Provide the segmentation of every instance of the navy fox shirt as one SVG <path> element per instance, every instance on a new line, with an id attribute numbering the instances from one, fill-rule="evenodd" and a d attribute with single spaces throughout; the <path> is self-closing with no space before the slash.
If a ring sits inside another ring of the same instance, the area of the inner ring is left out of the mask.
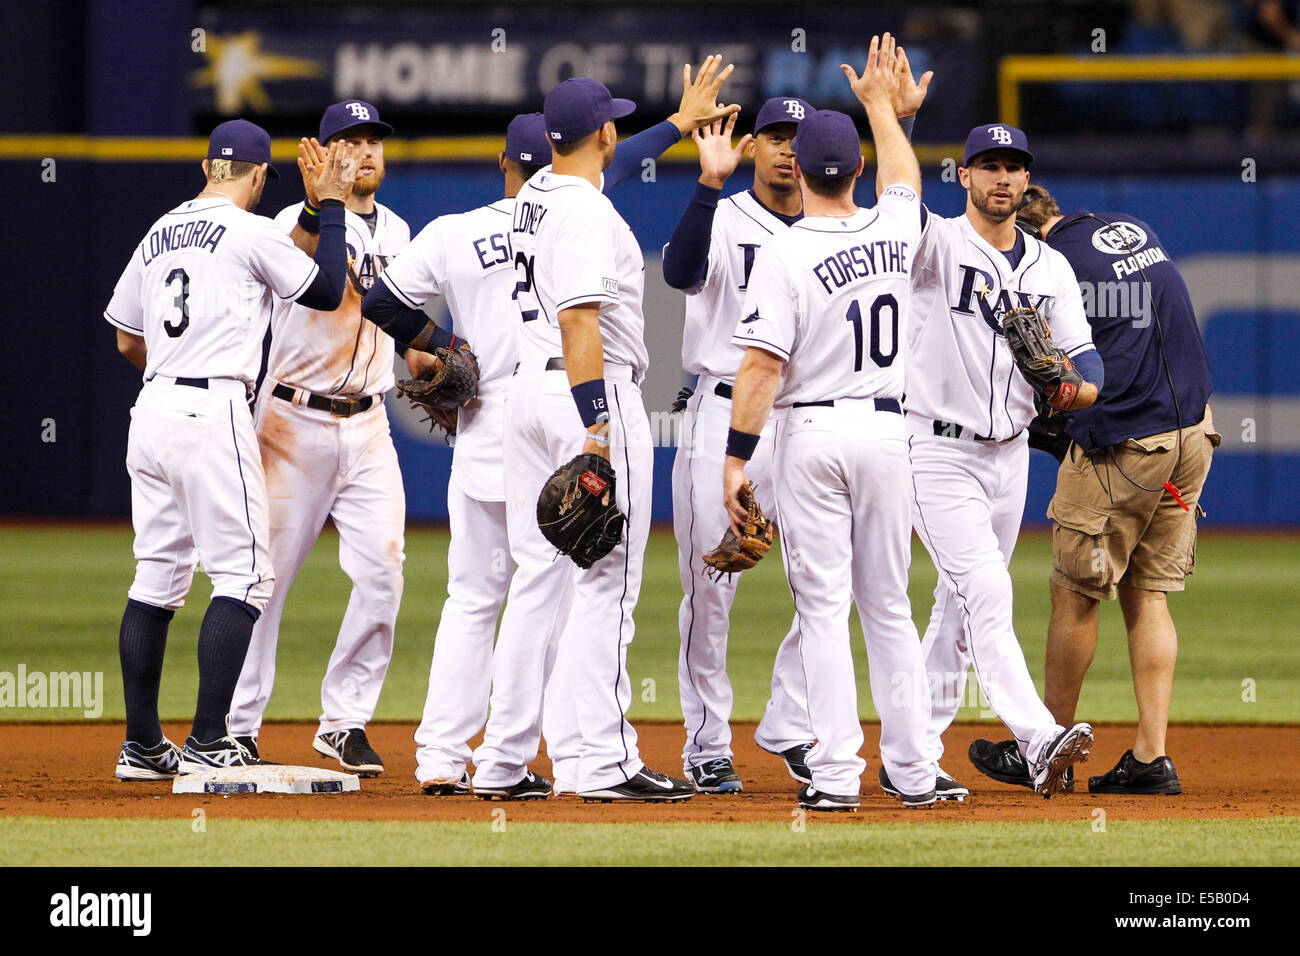
<path id="1" fill-rule="evenodd" d="M 1096 349 L 1104 361 L 1105 379 L 1098 401 L 1091 407 L 1069 414 L 1067 432 L 1084 450 L 1105 447 L 1175 429 L 1178 419 L 1161 352 L 1155 314 L 1164 330 L 1164 351 L 1177 395 L 1183 428 L 1201 422 L 1212 387 L 1208 362 L 1187 287 L 1151 225 L 1121 213 L 1090 214 L 1081 210 L 1066 216 L 1051 229 L 1045 241 L 1067 258 L 1077 277 Z"/>

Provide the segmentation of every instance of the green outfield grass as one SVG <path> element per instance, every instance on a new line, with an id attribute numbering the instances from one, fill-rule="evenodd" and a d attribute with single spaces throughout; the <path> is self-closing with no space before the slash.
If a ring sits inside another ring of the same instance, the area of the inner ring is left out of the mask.
<path id="1" fill-rule="evenodd" d="M 1300 658 L 1294 638 L 1293 588 L 1300 561 L 1300 538 L 1203 536 L 1189 591 L 1171 598 L 1181 643 L 1172 717 L 1176 721 L 1229 722 L 1300 722 Z M 116 643 L 117 628 L 133 568 L 129 528 L 7 527 L 0 536 L 0 672 L 103 671 L 105 720 L 123 715 Z M 325 532 L 291 591 L 281 634 L 277 682 L 267 719 L 315 719 L 319 712 L 319 685 L 348 596 L 349 583 L 337 565 L 337 536 Z M 397 648 L 376 719 L 413 720 L 421 713 L 437 620 L 445 592 L 447 533 L 421 528 L 408 532 L 406 589 L 398 627 Z M 634 689 L 633 719 L 680 720 L 677 687 L 677 609 L 681 598 L 672 535 L 652 534 L 629 667 Z M 769 559 L 743 576 L 729 654 L 737 719 L 758 719 L 766 700 L 772 655 L 790 621 L 792 606 L 779 561 Z M 1135 719 L 1125 636 L 1118 607 L 1105 606 L 1099 651 L 1083 693 L 1079 714 L 1094 721 Z M 1031 670 L 1041 685 L 1048 606 L 1049 538 L 1027 534 L 1012 565 L 1016 589 L 1016 624 Z M 166 719 L 186 719 L 192 715 L 196 685 L 195 640 L 211 585 L 199 574 L 190 605 L 179 612 L 172 626 L 160 706 Z M 923 631 L 936 575 L 924 551 L 916 545 L 911 588 L 915 618 Z M 0 707 L 0 720 L 72 719 L 80 715 L 70 710 Z M 872 716 L 860 632 L 854 630 L 863 716 Z M 958 719 L 980 719 L 981 709 L 973 700 Z"/>
<path id="2" fill-rule="evenodd" d="M 176 821 L 121 819 L 65 820 L 20 817 L 0 821 L 0 866 L 85 866 L 90 861 L 112 861 L 112 866 L 301 866 L 432 865 L 661 866 L 772 865 L 1085 866 L 1292 866 L 1300 864 L 1300 818 L 1244 820 L 1110 822 L 1099 832 L 1089 818 L 1067 823 L 823 823 L 810 818 L 801 833 L 791 824 L 574 824 L 482 823 L 421 823 L 254 821 L 209 819 L 200 823 L 183 812 Z M 374 847 L 385 847 L 381 862 L 375 858 Z"/>

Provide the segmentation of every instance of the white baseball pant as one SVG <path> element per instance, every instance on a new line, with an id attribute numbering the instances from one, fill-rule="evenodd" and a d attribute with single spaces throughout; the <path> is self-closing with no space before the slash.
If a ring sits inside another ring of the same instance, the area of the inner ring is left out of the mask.
<path id="1" fill-rule="evenodd" d="M 268 379 L 259 398 L 257 425 L 269 495 L 272 561 L 282 569 L 267 607 L 255 627 L 232 705 L 231 728 L 236 735 L 257 734 L 272 692 L 279 627 L 291 585 L 329 516 L 339 532 L 339 563 L 354 585 L 321 688 L 322 711 L 318 734 L 364 726 L 373 716 L 392 653 L 395 624 L 403 588 L 405 498 L 402 479 L 383 404 L 347 418 L 272 397 Z"/>
<path id="2" fill-rule="evenodd" d="M 974 664 L 976 676 L 992 710 L 1012 732 L 1021 750 L 1031 762 L 1060 730 L 1038 694 L 1013 628 L 1013 593 L 1008 566 L 1021 521 L 1026 493 L 1029 449 L 1026 434 L 1000 443 L 936 436 L 930 419 L 907 415 L 914 491 L 912 507 L 914 527 L 939 572 L 934 606 L 923 644 L 932 697 L 932 715 L 927 737 L 927 753 L 936 764 L 944 753 L 941 738 L 959 707 L 969 664 Z"/>
<path id="3" fill-rule="evenodd" d="M 838 400 L 833 407 L 805 407 L 777 411 L 774 470 L 777 500 L 783 522 L 782 545 L 798 622 L 798 652 L 807 687 L 807 712 L 817 743 L 806 759 L 817 791 L 841 795 L 858 795 L 865 762 L 859 755 L 864 739 L 859 714 L 849 627 L 850 602 L 857 604 L 866 642 L 872 699 L 881 721 L 881 758 L 890 779 L 903 793 L 924 794 L 934 788 L 934 770 L 923 749 L 930 710 L 921 648 L 912 619 L 907 590 L 911 531 L 906 434 L 901 414 L 876 410 L 874 400 Z"/>
<path id="4" fill-rule="evenodd" d="M 265 607 L 274 583 L 268 531 L 266 484 L 243 381 L 211 378 L 207 388 L 179 384 L 170 377 L 157 376 L 143 385 L 131 413 L 126 464 L 131 480 L 136 573 L 128 597 L 156 607 L 175 609 L 183 605 L 191 586 L 196 562 L 201 561 L 213 585 L 212 595 L 236 599 L 260 609 Z"/>

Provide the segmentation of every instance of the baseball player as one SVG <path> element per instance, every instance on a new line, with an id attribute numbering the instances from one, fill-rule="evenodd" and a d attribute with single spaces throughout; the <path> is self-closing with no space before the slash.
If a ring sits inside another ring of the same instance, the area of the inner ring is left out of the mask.
<path id="1" fill-rule="evenodd" d="M 1125 621 L 1139 713 L 1134 745 L 1109 772 L 1089 779 L 1088 792 L 1112 794 L 1181 794 L 1182 784 L 1165 747 L 1178 637 L 1167 604 L 1167 592 L 1182 590 L 1193 563 L 1199 500 L 1219 438 L 1207 402 L 1212 390 L 1209 366 L 1187 287 L 1152 226 L 1128 214 L 1079 210 L 1066 215 L 1042 186 L 1030 186 L 1017 220 L 1068 260 L 1081 284 L 1092 294 L 1085 298 L 1089 324 L 1108 373 L 1098 401 L 1089 409 L 1056 420 L 1067 432 L 1053 451 L 1061 461 L 1049 514 L 1053 519 L 1052 617 L 1047 639 L 1045 704 L 1062 724 L 1073 720 L 1083 680 L 1096 650 L 1100 601 L 1119 599 Z M 1013 742 L 975 741 L 970 750 L 972 764 L 997 780 L 1029 785 L 1028 769 Z M 1122 292 L 1116 301 L 1105 290 Z"/>
<path id="2" fill-rule="evenodd" d="M 357 165 L 357 177 L 344 214 L 350 279 L 337 309 L 317 310 L 295 302 L 283 302 L 273 316 L 266 378 L 260 387 L 256 424 L 269 495 L 270 552 L 278 577 L 265 612 L 255 628 L 232 706 L 231 730 L 257 755 L 256 738 L 272 691 L 280 623 L 291 584 L 329 517 L 339 531 L 339 563 L 352 582 L 352 591 L 321 686 L 322 713 L 312 747 L 347 770 L 371 777 L 383 771 L 383 762 L 368 741 L 364 730 L 376 707 L 393 648 L 394 629 L 403 587 L 405 497 L 383 397 L 393 386 L 393 341 L 361 316 L 362 297 L 386 265 L 410 240 L 408 224 L 374 197 L 385 175 L 383 139 L 393 131 L 371 103 L 352 99 L 330 105 L 320 119 L 319 142 L 344 148 Z M 284 208 L 274 222 L 307 252 L 317 243 L 318 203 L 307 179 L 307 201 Z M 320 158 L 313 143 L 303 147 L 308 167 Z"/>
<path id="3" fill-rule="evenodd" d="M 255 622 L 265 608 L 273 587 L 266 480 L 247 403 L 260 362 L 262 341 L 274 303 L 288 299 L 325 312 L 338 307 L 347 276 L 342 205 L 350 193 L 352 172 L 341 146 L 331 146 L 312 185 L 320 199 L 320 242 L 313 262 L 267 219 L 253 214 L 271 167 L 269 134 L 250 122 L 235 119 L 215 127 L 204 163 L 205 189 L 155 221 L 134 251 L 104 315 L 117 330 L 118 350 L 143 372 L 144 383 L 132 412 L 127 454 L 137 566 L 118 636 L 128 725 L 115 774 L 119 779 L 156 780 L 207 768 L 254 764 L 258 759 L 230 734 L 226 717 Z M 184 604 L 198 560 L 213 582 L 213 593 L 198 639 L 199 691 L 193 726 L 182 750 L 161 734 L 157 700 L 168 627 L 175 610 Z"/>
<path id="4" fill-rule="evenodd" d="M 923 644 L 933 699 L 928 748 L 941 792 L 966 793 L 939 768 L 942 735 L 957 711 L 971 662 L 992 710 L 1008 726 L 1029 768 L 1036 793 L 1060 792 L 1067 769 L 1090 753 L 1093 729 L 1087 724 L 1058 725 L 1037 694 L 1012 626 L 1012 588 L 1008 567 L 1024 507 L 1028 458 L 1026 428 L 1035 415 L 1034 392 L 1016 368 L 1001 329 L 1000 316 L 1013 307 L 1032 306 L 1049 321 L 1055 345 L 1070 355 L 1085 380 L 1070 407 L 1083 409 L 1095 401 L 1102 368 L 1093 345 L 1075 276 L 1063 256 L 1015 228 L 1014 217 L 1028 183 L 1031 155 L 1024 132 L 1002 123 L 977 126 L 968 135 L 959 178 L 968 195 L 965 213 L 954 219 L 941 218 L 922 206 L 922 233 L 912 276 L 914 321 L 907 338 L 908 370 L 905 405 L 913 476 L 913 525 L 939 571 L 935 602 Z"/>
<path id="5" fill-rule="evenodd" d="M 884 768 L 909 808 L 935 802 L 935 776 L 924 751 L 929 705 L 922 658 L 907 593 L 910 541 L 909 468 L 901 404 L 905 366 L 900 347 L 909 307 L 909 272 L 919 236 L 920 170 L 894 111 L 892 93 L 897 84 L 893 43 L 873 36 L 862 77 L 844 67 L 870 118 L 884 190 L 873 210 L 855 206 L 853 187 L 864 166 L 854 121 L 842 113 L 821 110 L 804 118 L 793 145 L 804 196 L 804 218 L 758 252 L 733 342 L 747 349 L 736 380 L 722 492 L 734 531 L 745 515 L 737 494 L 747 480 L 746 465 L 764 439 L 775 445 L 771 466 L 787 572 L 799 626 L 792 640 L 806 684 L 807 714 L 817 744 L 805 757 L 813 779 L 799 790 L 799 806 L 813 810 L 856 811 L 864 762 L 858 755 L 864 739 L 858 713 L 848 622 L 850 601 L 859 607 L 868 652 L 873 696 L 882 724 L 881 751 Z M 777 425 L 767 439 L 760 434 L 771 410 Z"/>
<path id="6" fill-rule="evenodd" d="M 671 801 L 690 798 L 692 786 L 646 768 L 637 751 L 636 734 L 624 715 L 631 696 L 626 664 L 649 524 L 652 456 L 651 437 L 639 389 L 647 364 L 642 317 L 643 261 L 635 236 L 600 191 L 603 171 L 614 156 L 615 120 L 633 112 L 631 101 L 613 99 L 603 85 L 586 78 L 562 82 L 546 96 L 544 114 L 554 162 L 530 179 L 516 197 L 511 242 L 517 273 L 516 301 L 522 321 L 519 367 L 510 386 L 505 421 L 506 494 L 511 552 L 518 566 L 494 664 L 492 711 L 482 745 L 475 754 L 474 791 L 533 789 L 549 793 L 551 785 L 525 767 L 538 749 L 538 712 L 551 635 L 562 628 L 543 725 L 559 790 L 574 791 L 589 799 Z M 614 467 L 616 500 L 627 520 L 625 536 L 611 553 L 585 571 L 558 557 L 537 528 L 536 511 L 540 491 L 553 470 L 582 451 L 606 456 Z M 719 71 L 720 57 L 709 57 L 693 84 L 686 66 L 683 123 L 687 131 L 721 118 L 738 108 L 717 106 L 717 93 L 732 67 Z M 563 607 L 572 592 L 572 625 L 563 630 Z"/>
<path id="7" fill-rule="evenodd" d="M 726 514 L 719 496 L 724 434 L 730 419 L 732 388 L 743 352 L 730 341 L 757 252 L 774 236 L 783 233 L 802 216 L 802 198 L 794 172 L 792 141 L 800 121 L 813 110 L 797 96 L 767 99 L 757 113 L 754 132 L 731 146 L 736 115 L 692 133 L 700 152 L 701 174 L 696 190 L 663 253 L 664 280 L 687 294 L 683 349 L 683 370 L 697 378 L 694 394 L 685 402 L 673 470 L 673 510 L 683 596 L 678 616 L 680 633 L 679 690 L 687 734 L 683 755 L 684 774 L 699 792 L 738 793 L 744 786 L 733 764 L 729 720 L 734 696 L 725 668 L 729 616 L 739 577 L 711 575 L 701 558 L 723 535 Z M 761 507 L 776 518 L 770 483 L 771 429 L 765 426 L 769 438 L 748 469 Z M 722 188 L 745 154 L 755 161 L 753 187 L 721 200 Z M 774 688 L 789 682 L 780 669 L 799 665 L 787 639 L 778 652 Z M 801 764 L 800 742 L 768 741 L 760 735 L 759 745 L 777 753 L 794 748 L 789 759 Z"/>
<path id="8" fill-rule="evenodd" d="M 424 712 L 417 734 L 417 779 L 427 795 L 448 795 L 469 790 L 470 739 L 483 728 L 488 712 L 496 622 L 514 571 L 506 515 L 502 442 L 505 397 L 518 357 L 519 314 L 513 300 L 517 282 L 509 235 L 517 192 L 551 157 L 542 113 L 516 115 L 507 130 L 505 150 L 497 158 L 506 186 L 504 198 L 469 212 L 440 217 L 426 226 L 388 269 L 362 306 L 364 314 L 382 314 L 385 306 L 418 309 L 433 295 L 445 296 L 457 334 L 476 345 L 480 373 L 478 398 L 459 411 L 448 500 L 451 536 L 448 554 L 448 595 L 439 621 Z M 682 136 L 674 117 L 622 142 L 605 177 L 605 190 L 641 171 L 643 159 L 660 154 Z M 410 350 L 406 356 L 411 373 L 418 376 L 429 360 L 427 353 Z M 481 790 L 479 796 L 510 797 Z"/>

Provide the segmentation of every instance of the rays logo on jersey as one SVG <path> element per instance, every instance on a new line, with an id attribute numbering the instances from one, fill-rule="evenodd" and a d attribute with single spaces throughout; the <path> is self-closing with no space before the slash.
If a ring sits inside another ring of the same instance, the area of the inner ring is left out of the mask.
<path id="1" fill-rule="evenodd" d="M 1100 227 L 1092 236 L 1092 244 L 1098 251 L 1113 255 L 1127 255 L 1139 250 L 1146 244 L 1148 237 L 1144 230 L 1134 224 L 1126 222 L 1117 222 Z"/>
<path id="2" fill-rule="evenodd" d="M 356 256 L 356 249 L 349 243 L 347 247 L 349 268 L 354 274 L 357 285 L 367 291 L 371 289 L 375 280 L 386 268 L 387 256 L 380 255 L 367 252 L 362 257 L 358 266 Z"/>
<path id="3" fill-rule="evenodd" d="M 995 293 L 994 277 L 986 271 L 974 266 L 958 265 L 962 278 L 957 299 L 950 307 L 953 312 L 965 315 L 975 315 L 977 310 L 984 322 L 997 334 L 1003 334 L 999 316 L 1013 308 L 1028 307 L 1041 311 L 1055 298 L 1047 294 L 1039 295 L 1020 290 L 1001 290 Z M 1012 294 L 1016 300 L 1013 305 Z"/>

